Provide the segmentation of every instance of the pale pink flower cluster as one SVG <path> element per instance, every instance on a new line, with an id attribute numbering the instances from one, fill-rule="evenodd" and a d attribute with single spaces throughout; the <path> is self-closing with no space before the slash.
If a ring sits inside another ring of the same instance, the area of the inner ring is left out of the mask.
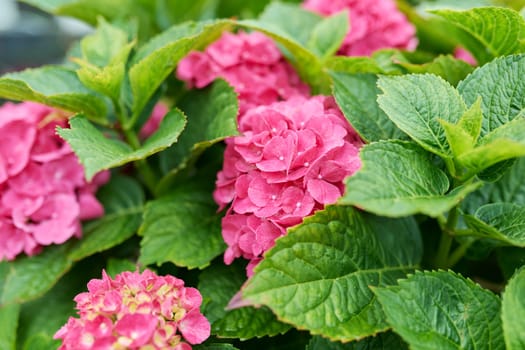
<path id="1" fill-rule="evenodd" d="M 154 107 L 148 119 L 144 124 L 139 132 L 139 136 L 141 139 L 145 139 L 152 135 L 157 130 L 168 111 L 168 107 L 163 103 L 159 101 Z"/>
<path id="2" fill-rule="evenodd" d="M 465 49 L 461 47 L 457 47 L 454 51 L 454 57 L 463 61 L 473 66 L 477 65 L 477 62 L 470 52 Z"/>
<path id="3" fill-rule="evenodd" d="M 359 149 L 362 145 L 362 141 L 341 113 L 331 97 L 316 96 L 311 98 L 298 97 L 248 110 L 238 124 L 241 135 L 227 140 L 223 169 L 218 173 L 214 198 L 222 209 L 231 203 L 231 207 L 222 222 L 222 235 L 228 247 L 224 255 L 225 264 L 230 264 L 235 258 L 242 257 L 250 260 L 247 271 L 250 276 L 254 266 L 260 261 L 263 253 L 274 245 L 275 239 L 285 234 L 288 227 L 298 224 L 307 216 L 329 204 L 334 203 L 344 192 L 343 180 L 360 168 Z"/>
<path id="4" fill-rule="evenodd" d="M 350 29 L 345 38 L 342 45 L 339 50 L 339 54 L 349 56 L 368 56 L 377 50 L 387 48 L 395 48 L 413 50 L 417 45 L 416 32 L 415 28 L 399 10 L 396 5 L 395 0 L 305 0 L 302 5 L 307 9 L 322 15 L 330 15 L 345 10 L 349 10 Z"/>
<path id="5" fill-rule="evenodd" d="M 274 42 L 269 38 L 259 32 L 233 34 L 225 31 L 221 38 L 208 46 L 204 52 L 192 52 L 181 60 L 177 68 L 176 74 L 179 79 L 186 81 L 189 87 L 203 88 L 219 77 L 224 79 L 235 88 L 239 98 L 240 104 L 239 116 L 243 114 L 249 109 L 256 106 L 269 104 L 276 101 L 283 100 L 299 95 L 309 95 L 309 87 L 303 83 L 293 69 L 284 59 Z"/>
<path id="6" fill-rule="evenodd" d="M 157 349 L 192 350 L 191 344 L 200 344 L 210 336 L 210 324 L 199 310 L 203 298 L 197 289 L 184 286 L 184 281 L 172 276 L 159 276 L 147 269 L 143 272 L 123 272 L 112 279 L 104 271 L 101 279 L 93 279 L 87 284 L 88 292 L 82 293 L 75 297 L 80 318 L 70 317 L 67 323 L 55 334 L 54 339 L 63 339 L 59 350 L 91 350 L 130 349 L 153 350 Z"/>
<path id="7" fill-rule="evenodd" d="M 80 220 L 96 218 L 103 214 L 103 208 L 94 195 L 99 185 L 107 181 L 109 173 L 104 173 L 95 178 L 93 182 L 87 183 L 84 177 L 84 170 L 70 148 L 55 132 L 56 126 L 67 127 L 67 117 L 61 112 L 36 103 L 26 102 L 18 104 L 7 103 L 0 107 L 0 260 L 11 260 L 23 252 L 28 255 L 36 254 L 43 246 L 62 243 L 74 236 L 81 237 Z"/>

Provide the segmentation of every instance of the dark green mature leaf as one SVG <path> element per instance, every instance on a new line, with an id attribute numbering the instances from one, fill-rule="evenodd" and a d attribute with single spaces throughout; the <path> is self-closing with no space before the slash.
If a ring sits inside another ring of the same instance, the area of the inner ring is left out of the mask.
<path id="1" fill-rule="evenodd" d="M 132 107 L 133 115 L 133 119 L 137 118 L 157 89 L 162 83 L 173 71 L 180 59 L 187 55 L 192 49 L 196 49 L 201 47 L 217 38 L 223 30 L 231 28 L 233 21 L 217 21 L 206 23 L 187 23 L 175 26 L 159 35 L 153 38 L 141 48 L 133 59 L 129 74 L 130 84 L 133 95 L 133 103 Z"/>
<path id="2" fill-rule="evenodd" d="M 94 91 L 87 88 L 81 83 L 74 71 L 58 66 L 49 66 L 45 67 L 32 69 L 27 69 L 21 72 L 10 73 L 5 75 L 0 78 L 0 96 L 7 99 L 23 101 L 32 101 L 74 112 L 83 112 L 92 120 L 98 123 L 106 123 L 106 116 L 107 110 L 105 101 L 101 95 L 97 95 Z"/>
<path id="3" fill-rule="evenodd" d="M 424 64 L 417 64 L 400 62 L 399 65 L 406 69 L 410 73 L 417 73 L 421 74 L 426 73 L 431 73 L 440 76 L 454 86 L 455 86 L 469 74 L 474 70 L 474 67 L 462 60 L 453 57 L 449 55 L 440 55 L 432 61 Z"/>
<path id="4" fill-rule="evenodd" d="M 19 313 L 20 309 L 20 305 L 16 304 L 1 306 L 0 309 L 0 325 L 2 325 L 0 328 L 0 349 L 9 350 L 16 350 L 16 333 L 18 325 Z"/>
<path id="5" fill-rule="evenodd" d="M 338 203 L 345 204 L 352 204 L 378 215 L 397 217 L 405 216 L 417 213 L 423 213 L 435 217 L 457 205 L 466 195 L 479 187 L 478 183 L 456 188 L 455 190 L 447 193 L 450 184 L 446 174 L 434 165 L 428 153 L 413 143 L 401 141 L 383 141 L 363 146 L 360 155 L 363 164 L 361 169 L 355 174 L 346 180 L 346 192 Z"/>
<path id="6" fill-rule="evenodd" d="M 404 138 L 406 136 L 388 117 L 379 107 L 376 101 L 379 90 L 376 85 L 377 77 L 372 74 L 357 74 L 331 73 L 333 81 L 333 89 L 336 100 L 343 113 L 353 127 L 360 135 L 364 139 L 369 142 L 382 140 Z"/>
<path id="7" fill-rule="evenodd" d="M 70 260 L 78 261 L 97 252 L 106 250 L 123 242 L 137 232 L 140 225 L 144 202 L 144 193 L 142 187 L 134 180 L 130 178 L 122 176 L 114 176 L 108 184 L 99 190 L 98 195 L 104 205 L 105 211 L 105 215 L 100 219 L 86 224 L 84 237 L 75 244 L 69 255 Z"/>
<path id="8" fill-rule="evenodd" d="M 230 344 L 222 343 L 216 343 L 214 344 L 204 344 L 193 346 L 193 349 L 198 350 L 237 350 L 239 349 Z"/>
<path id="9" fill-rule="evenodd" d="M 265 305 L 271 308 L 278 318 L 299 328 L 336 340 L 351 341 L 386 330 L 388 326 L 380 307 L 368 286 L 389 285 L 415 268 L 421 258 L 422 248 L 418 227 L 412 218 L 394 220 L 365 214 L 351 207 L 329 206 L 290 230 L 287 235 L 278 239 L 274 248 L 268 251 L 243 289 L 243 297 L 248 303 Z"/>
<path id="10" fill-rule="evenodd" d="M 489 238 L 500 241 L 504 244 L 521 247 L 525 247 L 525 207 L 510 203 L 494 203 L 482 206 L 477 210 L 474 217 L 469 215 L 465 217 L 466 222 L 469 227 L 476 231 L 476 233 L 482 237 Z"/>
<path id="11" fill-rule="evenodd" d="M 246 272 L 244 268 L 237 264 L 226 266 L 221 264 L 211 266 L 202 272 L 199 278 L 199 290 L 203 296 L 203 313 L 211 323 L 212 329 L 212 333 L 218 337 L 248 339 L 256 337 L 271 336 L 284 333 L 291 328 L 289 325 L 279 322 L 268 308 L 264 307 L 258 308 L 250 307 L 246 307 L 230 310 L 225 309 L 230 301 L 239 290 L 246 279 Z"/>
<path id="12" fill-rule="evenodd" d="M 222 79 L 218 79 L 207 89 L 191 91 L 179 102 L 179 106 L 188 117 L 188 123 L 177 144 L 161 154 L 161 165 L 165 173 L 172 172 L 170 176 L 159 183 L 159 188 L 166 187 L 165 182 L 169 182 L 171 177 L 190 162 L 194 160 L 206 149 L 227 137 L 237 135 L 237 125 L 238 103 L 236 94 L 231 86 Z"/>
<path id="13" fill-rule="evenodd" d="M 348 343 L 332 342 L 330 340 L 317 336 L 312 337 L 312 338 L 306 349 L 307 350 L 394 350 L 403 350 L 408 349 L 408 346 L 399 336 L 392 332 L 387 332 L 385 333 L 380 333 L 375 336 L 368 337 L 361 340 Z"/>
<path id="14" fill-rule="evenodd" d="M 502 298 L 502 311 L 503 333 L 507 350 L 517 350 L 525 348 L 525 334 L 523 331 L 523 321 L 525 318 L 525 300 L 523 297 L 523 292 L 525 289 L 525 268 L 520 268 L 510 280 L 504 291 Z"/>
<path id="15" fill-rule="evenodd" d="M 70 270 L 74 262 L 101 251 L 112 247 L 120 243 L 135 233 L 140 223 L 140 216 L 143 197 L 142 188 L 132 180 L 121 178 L 116 178 L 100 190 L 103 203 L 107 209 L 107 215 L 98 220 L 88 223 L 84 228 L 84 238 L 78 241 L 71 241 L 62 245 L 47 247 L 41 254 L 31 257 L 21 257 L 10 263 L 4 262 L 0 264 L 0 305 L 16 302 L 20 303 L 36 298 L 49 290 L 63 274 Z"/>
<path id="16" fill-rule="evenodd" d="M 501 247 L 496 250 L 496 254 L 498 262 L 499 267 L 502 273 L 505 280 L 509 280 L 513 275 L 515 271 L 525 265 L 525 248 L 509 247 Z"/>
<path id="17" fill-rule="evenodd" d="M 384 288 L 374 288 L 374 292 L 382 306 L 390 325 L 413 349 L 439 349 L 504 349 L 501 325 L 501 321 L 499 317 L 500 307 L 500 301 L 498 297 L 469 280 L 450 272 L 441 271 L 435 272 L 417 272 L 413 275 L 399 281 L 399 286 L 391 286 Z"/>
<path id="18" fill-rule="evenodd" d="M 13 262 L 3 262 L 0 264 L 6 266 L 7 273 L 4 278 L 0 279 L 0 305 L 10 304 L 15 302 L 18 303 L 33 299 L 41 295 L 51 288 L 62 275 L 72 266 L 72 262 L 67 258 L 68 249 L 71 244 L 65 244 L 58 246 L 47 247 L 41 254 L 33 257 L 22 257 Z"/>
<path id="19" fill-rule="evenodd" d="M 525 108 L 525 82 L 523 78 L 525 74 L 525 55 L 514 55 L 496 59 L 493 61 L 477 69 L 458 85 L 458 91 L 465 101 L 467 105 L 471 105 L 481 96 L 482 102 L 483 120 L 481 134 L 482 137 L 510 121 L 518 117 Z"/>
<path id="20" fill-rule="evenodd" d="M 423 75 L 383 76 L 379 78 L 378 85 L 384 94 L 378 97 L 379 106 L 383 109 L 391 120 L 403 131 L 427 150 L 445 158 L 451 157 L 451 151 L 447 141 L 443 127 L 439 124 L 439 120 L 444 120 L 451 123 L 456 124 L 466 110 L 465 104 L 455 89 L 446 81 L 435 75 L 427 74 Z"/>
<path id="21" fill-rule="evenodd" d="M 186 123 L 186 118 L 181 111 L 174 109 L 165 116 L 156 132 L 146 140 L 144 144 L 138 149 L 134 150 L 128 145 L 118 140 L 109 139 L 83 116 L 78 115 L 69 120 L 70 129 L 59 128 L 57 133 L 68 142 L 84 166 L 87 179 L 90 179 L 99 171 L 116 167 L 137 160 L 143 159 L 168 147 L 177 141 L 178 137 L 184 128 Z"/>
<path id="22" fill-rule="evenodd" d="M 482 8 L 474 8 L 466 11 L 442 10 L 436 10 L 431 12 L 440 16 L 458 28 L 458 40 L 460 44 L 471 52 L 481 66 L 496 57 L 516 53 L 520 51 L 520 40 L 524 38 L 525 34 L 525 22 L 518 12 L 509 9 L 493 7 L 486 7 Z"/>
<path id="23" fill-rule="evenodd" d="M 210 192 L 202 188 L 208 184 L 202 184 L 197 180 L 193 183 L 183 184 L 168 195 L 148 203 L 144 213 L 144 220 L 139 232 L 142 236 L 140 262 L 146 265 L 155 263 L 160 264 L 167 262 L 171 262 L 178 266 L 183 266 L 189 268 L 203 268 L 209 265 L 210 261 L 224 251 L 225 245 L 221 236 L 221 216 L 217 212 L 217 207 L 213 200 Z"/>

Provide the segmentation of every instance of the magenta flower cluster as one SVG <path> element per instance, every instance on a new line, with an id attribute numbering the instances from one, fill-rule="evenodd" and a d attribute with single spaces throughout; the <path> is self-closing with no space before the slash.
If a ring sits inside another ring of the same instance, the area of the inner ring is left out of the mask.
<path id="1" fill-rule="evenodd" d="M 224 256 L 225 263 L 230 264 L 235 258 L 242 257 L 250 260 L 248 275 L 260 260 L 264 252 L 273 246 L 275 239 L 285 234 L 287 228 L 300 223 L 305 217 L 328 204 L 334 203 L 344 192 L 343 180 L 361 167 L 358 154 L 362 141 L 346 120 L 330 97 L 316 96 L 310 98 L 298 97 L 289 100 L 251 109 L 242 117 L 238 127 L 242 135 L 227 140 L 223 169 L 218 173 L 214 198 L 222 208 L 232 203 L 230 209 L 222 221 L 222 234 L 228 246 Z"/>
<path id="2" fill-rule="evenodd" d="M 104 271 L 101 279 L 92 279 L 88 284 L 88 292 L 82 293 L 75 297 L 80 318 L 70 317 L 68 321 L 55 335 L 55 339 L 63 339 L 59 350 L 107 350 L 111 349 L 150 350 L 160 349 L 191 350 L 191 344 L 199 344 L 210 336 L 210 324 L 200 311 L 202 296 L 196 288 L 184 287 L 184 282 L 172 276 L 159 276 L 148 269 L 143 272 L 123 272 L 112 279 Z"/>
<path id="3" fill-rule="evenodd" d="M 345 38 L 342 45 L 339 50 L 339 54 L 347 56 L 368 56 L 377 50 L 387 48 L 394 48 L 412 50 L 417 46 L 416 29 L 399 10 L 396 5 L 395 0 L 305 0 L 302 5 L 307 9 L 322 15 L 331 15 L 344 10 L 349 10 L 350 29 Z"/>
<path id="4" fill-rule="evenodd" d="M 276 101 L 283 100 L 299 95 L 305 96 L 309 94 L 309 87 L 303 83 L 293 69 L 284 59 L 274 42 L 263 34 L 256 32 L 247 34 L 242 32 L 235 34 L 224 32 L 221 38 L 208 46 L 204 52 L 193 51 L 179 63 L 176 74 L 178 78 L 188 83 L 189 87 L 203 88 L 219 77 L 224 79 L 233 86 L 238 95 L 240 103 L 240 116 L 249 109 L 256 106 L 269 104 Z"/>
<path id="5" fill-rule="evenodd" d="M 101 173 L 90 183 L 86 182 L 83 168 L 70 148 L 55 132 L 56 126 L 67 127 L 67 117 L 64 113 L 36 103 L 25 102 L 19 104 L 7 103 L 0 107 L 0 260 L 11 260 L 23 252 L 29 256 L 38 253 L 43 246 L 62 243 L 74 236 L 80 237 L 82 233 L 80 221 L 100 217 L 103 213 L 103 208 L 94 195 L 99 185 L 107 181 L 109 173 Z"/>

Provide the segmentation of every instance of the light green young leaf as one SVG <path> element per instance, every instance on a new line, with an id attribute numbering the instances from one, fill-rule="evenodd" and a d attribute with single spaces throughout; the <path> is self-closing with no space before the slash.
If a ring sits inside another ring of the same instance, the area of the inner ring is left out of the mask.
<path id="1" fill-rule="evenodd" d="M 525 81 L 523 77 L 525 74 L 525 55 L 514 55 L 505 57 L 499 58 L 477 69 L 458 85 L 458 90 L 467 105 L 471 105 L 481 96 L 482 102 L 483 120 L 481 132 L 482 137 L 519 116 L 525 108 Z"/>
<path id="2" fill-rule="evenodd" d="M 307 350 L 394 350 L 408 350 L 408 346 L 399 336 L 392 332 L 386 332 L 384 333 L 380 333 L 374 336 L 368 337 L 358 341 L 354 341 L 349 343 L 333 342 L 327 339 L 317 336 L 312 337 L 312 338 L 306 349 Z"/>
<path id="3" fill-rule="evenodd" d="M 171 262 L 178 266 L 201 269 L 209 265 L 210 261 L 225 250 L 225 244 L 221 235 L 221 215 L 217 213 L 217 206 L 212 199 L 211 192 L 202 187 L 208 184 L 200 184 L 197 178 L 194 183 L 183 184 L 168 195 L 148 203 L 144 213 L 144 221 L 138 233 L 142 236 L 140 262 L 146 265 L 155 263 L 159 265 L 166 262 Z"/>
<path id="4" fill-rule="evenodd" d="M 176 109 L 172 109 L 164 118 L 158 130 L 146 140 L 144 144 L 137 150 L 133 150 L 129 145 L 117 140 L 113 140 L 108 138 L 85 118 L 81 115 L 78 115 L 69 120 L 70 129 L 59 128 L 57 133 L 68 142 L 84 166 L 87 179 L 90 179 L 99 171 L 119 166 L 137 160 L 143 159 L 168 147 L 175 143 L 185 126 L 186 118 L 183 113 Z"/>
<path id="5" fill-rule="evenodd" d="M 192 50 L 200 47 L 212 41 L 218 37 L 222 31 L 231 28 L 233 21 L 217 21 L 215 22 L 202 23 L 196 24 L 191 22 L 175 26 L 153 38 L 141 48 L 138 51 L 132 62 L 129 72 L 130 84 L 133 95 L 133 106 L 132 104 L 133 118 L 130 120 L 135 120 L 142 111 L 151 97 L 167 77 L 172 73 L 178 62 Z"/>
<path id="6" fill-rule="evenodd" d="M 502 297 L 502 311 L 503 333 L 507 350 L 517 350 L 525 348 L 525 334 L 523 331 L 523 321 L 525 318 L 525 300 L 523 297 L 523 292 L 525 289 L 525 268 L 520 268 L 510 280 L 506 287 Z"/>
<path id="7" fill-rule="evenodd" d="M 98 67 L 104 67 L 108 65 L 113 61 L 115 57 L 120 56 L 120 51 L 128 45 L 128 33 L 119 28 L 108 23 L 101 17 L 96 31 L 92 34 L 85 36 L 80 42 L 82 57 L 85 61 Z"/>
<path id="8" fill-rule="evenodd" d="M 314 27 L 309 38 L 306 46 L 322 59 L 326 59 L 336 53 L 341 45 L 349 29 L 348 14 L 347 10 L 339 13 L 322 20 Z M 298 27 L 304 29 L 306 27 Z"/>
<path id="9" fill-rule="evenodd" d="M 368 286 L 390 285 L 416 267 L 421 257 L 422 249 L 418 227 L 412 218 L 394 220 L 370 215 L 351 207 L 339 206 L 330 206 L 305 219 L 303 223 L 289 230 L 288 234 L 278 239 L 275 246 L 265 254 L 265 258 L 255 269 L 255 274 L 248 281 L 243 289 L 243 298 L 249 303 L 267 305 L 277 315 L 278 319 L 314 334 L 345 342 L 359 339 L 389 329 L 382 311 Z"/>
<path id="10" fill-rule="evenodd" d="M 237 135 L 237 122 L 238 106 L 237 95 L 231 86 L 222 79 L 218 79 L 211 86 L 201 90 L 191 91 L 177 104 L 188 117 L 187 125 L 177 144 L 165 151 L 161 155 L 161 167 L 164 173 L 171 173 L 158 184 L 159 189 L 167 188 L 176 173 L 193 161 L 206 149 L 212 145 L 223 140 L 227 137 Z"/>
<path id="11" fill-rule="evenodd" d="M 399 281 L 399 286 L 391 286 L 384 288 L 374 288 L 374 292 L 383 308 L 389 323 L 395 332 L 400 335 L 413 349 L 427 350 L 444 349 L 463 349 L 468 350 L 481 349 L 504 350 L 500 317 L 500 301 L 498 297 L 469 280 L 462 277 L 452 272 L 439 271 L 435 272 L 417 272 L 413 275 Z"/>
<path id="12" fill-rule="evenodd" d="M 379 105 L 396 125 L 425 149 L 446 159 L 452 155 L 443 127 L 439 123 L 439 119 L 455 124 L 457 123 L 466 110 L 465 104 L 457 92 L 448 82 L 437 76 L 429 74 L 422 75 L 381 76 L 378 81 L 378 86 L 384 93 L 378 97 Z"/>
<path id="13" fill-rule="evenodd" d="M 333 81 L 333 92 L 336 100 L 343 113 L 353 127 L 360 135 L 364 139 L 368 142 L 391 139 L 406 138 L 406 136 L 388 117 L 379 107 L 376 100 L 379 90 L 376 85 L 377 77 L 372 74 L 359 74 L 331 73 Z"/>
<path id="14" fill-rule="evenodd" d="M 435 217 L 457 205 L 466 195 L 479 187 L 478 183 L 456 188 L 455 190 L 447 193 L 450 185 L 446 174 L 434 165 L 428 153 L 413 143 L 401 141 L 383 141 L 363 146 L 360 155 L 363 167 L 355 174 L 347 179 L 345 193 L 338 203 L 355 205 L 378 215 L 393 217 L 400 217 L 420 213 Z"/>
<path id="15" fill-rule="evenodd" d="M 447 140 L 452 152 L 453 156 L 457 157 L 466 152 L 471 151 L 474 147 L 480 134 L 482 121 L 483 118 L 481 108 L 481 99 L 478 99 L 461 117 L 457 124 L 450 123 L 444 120 L 439 120 L 444 129 Z"/>
<path id="16" fill-rule="evenodd" d="M 474 70 L 474 67 L 462 60 L 453 57 L 449 55 L 440 55 L 432 61 L 424 64 L 419 64 L 400 62 L 398 64 L 410 73 L 419 73 L 417 74 L 430 73 L 440 76 L 454 86 L 455 86 L 469 74 Z"/>
<path id="17" fill-rule="evenodd" d="M 242 266 L 235 264 L 228 266 L 222 264 L 211 266 L 202 272 L 199 278 L 199 283 L 198 288 L 203 297 L 203 312 L 211 324 L 213 334 L 219 337 L 229 338 L 250 339 L 255 337 L 274 336 L 278 334 L 282 334 L 289 330 L 291 326 L 278 321 L 270 310 L 266 307 L 256 308 L 249 306 L 231 310 L 226 310 L 228 303 L 241 288 L 246 279 L 246 271 Z"/>
<path id="18" fill-rule="evenodd" d="M 525 134 L 525 118 L 517 118 L 494 130 L 481 139 L 477 147 L 458 156 L 457 163 L 470 170 L 470 172 L 475 174 L 489 167 L 504 161 L 519 157 L 525 156 L 525 141 L 523 137 Z"/>
<path id="19" fill-rule="evenodd" d="M 74 112 L 83 112 L 89 118 L 95 122 L 105 124 L 107 110 L 105 101 L 102 96 L 84 86 L 78 78 L 74 71 L 58 66 L 48 66 L 46 67 L 31 69 L 27 69 L 21 72 L 11 73 L 5 75 L 0 78 L 0 96 L 4 98 L 22 101 L 33 101 Z"/>
<path id="20" fill-rule="evenodd" d="M 520 48 L 519 41 L 525 37 L 525 22 L 518 12 L 509 9 L 494 7 L 482 7 L 470 9 L 465 11 L 444 10 L 435 10 L 431 12 L 440 16 L 453 25 L 458 28 L 458 39 L 460 44 L 471 52 L 481 66 L 499 56 L 507 55 L 519 52 Z"/>
<path id="21" fill-rule="evenodd" d="M 356 57 L 336 56 L 327 58 L 324 62 L 324 67 L 332 72 L 332 77 L 334 73 L 339 73 L 354 74 L 358 73 L 381 74 L 387 74 L 388 72 L 377 61 L 370 57 Z"/>
<path id="22" fill-rule="evenodd" d="M 492 203 L 480 207 L 476 212 L 474 216 L 469 215 L 465 216 L 465 220 L 468 226 L 475 231 L 475 235 L 499 241 L 503 244 L 521 247 L 525 247 L 525 207 L 510 203 Z"/>
<path id="23" fill-rule="evenodd" d="M 20 305 L 16 304 L 11 304 L 13 305 L 0 306 L 0 323 L 3 327 L 0 327 L 0 349 L 9 350 L 15 350 L 16 348 L 17 331 L 19 315 Z"/>

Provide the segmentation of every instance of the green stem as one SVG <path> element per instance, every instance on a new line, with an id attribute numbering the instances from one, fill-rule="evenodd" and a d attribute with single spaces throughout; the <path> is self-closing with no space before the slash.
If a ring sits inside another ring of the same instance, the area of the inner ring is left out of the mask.
<path id="1" fill-rule="evenodd" d="M 455 249 L 450 255 L 447 263 L 448 267 L 452 267 L 457 264 L 457 263 L 465 254 L 468 249 L 472 244 L 475 240 L 470 240 L 465 242 Z"/>
<path id="2" fill-rule="evenodd" d="M 456 206 L 450 210 L 447 220 L 445 224 L 442 228 L 442 233 L 437 254 L 435 260 L 435 267 L 445 269 L 449 267 L 448 260 L 450 250 L 453 242 L 454 230 L 458 220 L 459 216 L 459 211 L 457 206 Z"/>
<path id="3" fill-rule="evenodd" d="M 157 177 L 152 169 L 146 159 L 134 161 L 134 164 L 139 173 L 142 178 L 144 183 L 150 192 L 153 194 L 155 190 L 157 181 Z M 127 141 L 132 147 L 134 149 L 140 148 L 140 142 L 136 134 L 133 130 L 123 130 L 124 135 Z"/>

